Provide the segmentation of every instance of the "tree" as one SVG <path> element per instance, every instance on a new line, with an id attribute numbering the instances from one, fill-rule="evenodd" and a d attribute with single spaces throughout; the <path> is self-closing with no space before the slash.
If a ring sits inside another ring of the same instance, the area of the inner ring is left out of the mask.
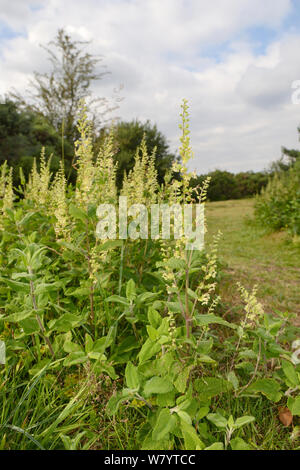
<path id="1" fill-rule="evenodd" d="M 227 171 L 219 170 L 215 170 L 209 174 L 211 177 L 211 181 L 209 186 L 207 195 L 210 200 L 218 201 L 219 200 L 234 199 L 236 196 L 236 184 L 235 179 L 233 174 Z"/>
<path id="2" fill-rule="evenodd" d="M 14 176 L 17 183 L 18 179 L 18 168 L 22 167 L 24 173 L 28 174 L 32 167 L 33 157 L 39 158 L 42 147 L 45 147 L 46 156 L 53 154 L 51 169 L 58 169 L 61 154 L 62 140 L 61 136 L 54 128 L 44 117 L 29 110 L 21 110 L 16 103 L 8 99 L 0 100 L 0 164 L 7 160 L 9 164 L 15 168 Z M 73 146 L 67 142 L 64 142 L 64 150 L 67 162 L 71 160 L 73 153 Z"/>
<path id="3" fill-rule="evenodd" d="M 118 122 L 115 127 L 115 140 L 117 148 L 115 158 L 118 163 L 117 178 L 117 184 L 120 189 L 123 180 L 124 172 L 128 173 L 134 167 L 136 149 L 141 143 L 143 137 L 145 134 L 148 152 L 151 153 L 156 146 L 155 160 L 159 183 L 162 183 L 166 172 L 172 165 L 172 162 L 177 158 L 174 154 L 170 152 L 166 137 L 162 133 L 158 131 L 157 126 L 152 124 L 149 120 L 144 123 L 137 120 L 133 120 L 130 122 Z M 107 129 L 103 129 L 95 143 L 96 152 L 104 136 L 107 132 Z"/>
<path id="4" fill-rule="evenodd" d="M 230 172 L 217 169 L 207 174 L 197 176 L 197 177 L 191 180 L 191 187 L 201 186 L 208 176 L 212 179 L 211 180 L 207 192 L 207 198 L 212 201 L 218 201 L 243 198 L 252 197 L 261 192 L 259 191 L 268 184 L 269 175 L 266 171 L 258 172 L 254 172 L 250 171 L 234 174 Z"/>
<path id="5" fill-rule="evenodd" d="M 50 42 L 47 46 L 42 46 L 48 54 L 53 69 L 48 73 L 34 72 L 34 78 L 29 85 L 29 100 L 24 99 L 16 92 L 12 92 L 11 96 L 24 106 L 43 115 L 54 128 L 65 136 L 70 142 L 74 142 L 77 135 L 76 127 L 77 113 L 80 101 L 84 98 L 87 102 L 95 129 L 104 119 L 104 115 L 115 108 L 109 108 L 107 100 L 103 98 L 92 98 L 90 87 L 93 82 L 101 78 L 109 72 L 96 73 L 96 66 L 102 59 L 84 51 L 85 47 L 91 42 L 73 40 L 63 29 L 59 29 L 55 40 Z M 97 112 L 94 111 L 97 104 Z"/>
<path id="6" fill-rule="evenodd" d="M 282 147 L 282 158 L 276 161 L 271 164 L 271 171 L 286 171 L 288 170 L 295 165 L 297 161 L 300 161 L 300 150 L 288 149 L 286 147 Z M 300 127 L 298 127 L 298 129 L 299 139 L 300 141 Z M 286 160 L 285 162 L 285 158 L 286 156 Z"/>

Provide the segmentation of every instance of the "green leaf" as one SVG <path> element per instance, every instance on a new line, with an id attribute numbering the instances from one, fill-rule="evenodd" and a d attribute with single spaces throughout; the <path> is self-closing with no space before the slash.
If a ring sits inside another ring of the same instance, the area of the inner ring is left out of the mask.
<path id="1" fill-rule="evenodd" d="M 118 295 L 113 295 L 104 300 L 107 302 L 115 302 L 120 303 L 124 305 L 129 306 L 129 303 L 126 298 L 122 297 Z"/>
<path id="2" fill-rule="evenodd" d="M 159 334 L 157 330 L 150 325 L 147 325 L 147 331 L 148 335 L 151 340 L 152 341 L 154 342 L 155 341 L 159 338 Z"/>
<path id="3" fill-rule="evenodd" d="M 126 297 L 129 301 L 133 301 L 136 297 L 136 290 L 135 283 L 133 279 L 131 279 L 127 282 L 126 289 Z"/>
<path id="4" fill-rule="evenodd" d="M 87 353 L 87 354 L 89 358 L 97 361 L 97 363 L 106 360 L 106 356 L 102 353 L 91 351 Z"/>
<path id="5" fill-rule="evenodd" d="M 139 348 L 139 345 L 136 340 L 135 336 L 129 336 L 122 341 L 121 341 L 119 345 L 117 345 L 117 349 L 116 353 L 119 355 L 121 355 L 125 353 Z"/>
<path id="6" fill-rule="evenodd" d="M 133 396 L 129 395 L 131 394 L 126 394 L 117 393 L 117 394 L 112 396 L 109 400 L 106 407 L 106 412 L 108 415 L 109 416 L 115 415 L 117 412 L 119 408 L 120 404 L 126 401 Z"/>
<path id="7" fill-rule="evenodd" d="M 69 212 L 72 218 L 73 217 L 74 219 L 78 219 L 85 223 L 87 219 L 87 213 L 86 213 L 82 210 L 73 204 L 70 204 L 69 208 Z"/>
<path id="8" fill-rule="evenodd" d="M 203 401 L 205 400 L 229 391 L 232 389 L 232 384 L 226 380 L 214 377 L 206 377 L 201 379 L 196 379 L 194 383 L 196 391 L 199 393 L 199 398 Z"/>
<path id="9" fill-rule="evenodd" d="M 79 287 L 73 291 L 69 292 L 66 293 L 67 296 L 73 296 L 77 297 L 86 296 L 90 294 L 91 293 L 90 288 L 86 287 Z"/>
<path id="10" fill-rule="evenodd" d="M 140 364 L 141 364 L 151 358 L 154 354 L 158 353 L 161 349 L 161 345 L 157 342 L 153 342 L 148 338 L 143 345 L 138 355 Z"/>
<path id="11" fill-rule="evenodd" d="M 92 351 L 93 347 L 93 341 L 91 337 L 87 332 L 85 335 L 85 351 L 87 354 Z"/>
<path id="12" fill-rule="evenodd" d="M 162 317 L 160 315 L 153 307 L 149 307 L 148 312 L 148 319 L 151 326 L 156 329 L 160 326 L 162 321 Z"/>
<path id="13" fill-rule="evenodd" d="M 248 349 L 241 351 L 238 356 L 239 358 L 244 359 L 255 359 L 257 358 L 257 354 L 252 350 Z"/>
<path id="14" fill-rule="evenodd" d="M 186 388 L 187 383 L 190 373 L 194 366 L 192 365 L 188 366 L 187 366 L 182 370 L 180 371 L 174 383 L 174 384 L 176 388 L 180 393 L 184 393 Z"/>
<path id="15" fill-rule="evenodd" d="M 224 450 L 224 444 L 221 442 L 216 442 L 210 446 L 205 448 L 204 450 Z"/>
<path id="16" fill-rule="evenodd" d="M 20 220 L 19 225 L 25 225 L 30 218 L 34 215 L 35 215 L 35 212 L 29 212 Z"/>
<path id="17" fill-rule="evenodd" d="M 230 441 L 230 445 L 232 450 L 251 450 L 251 448 L 242 438 L 238 437 L 236 438 L 235 438 Z"/>
<path id="18" fill-rule="evenodd" d="M 172 441 L 167 440 L 163 440 L 157 441 L 153 440 L 151 436 L 152 435 L 148 436 L 143 440 L 141 448 L 142 451 L 149 450 L 163 450 L 172 448 Z"/>
<path id="19" fill-rule="evenodd" d="M 300 396 L 299 396 L 295 398 L 290 397 L 288 398 L 287 405 L 293 416 L 300 416 Z"/>
<path id="20" fill-rule="evenodd" d="M 117 248 L 123 245 L 123 240 L 108 240 L 103 243 L 104 244 L 99 245 L 99 250 L 106 251 Z"/>
<path id="21" fill-rule="evenodd" d="M 22 312 L 14 313 L 4 318 L 5 321 L 10 322 L 17 323 L 28 318 L 28 317 L 33 316 L 35 312 L 33 311 L 24 311 Z"/>
<path id="22" fill-rule="evenodd" d="M 201 450 L 205 447 L 203 443 L 198 436 L 196 431 L 192 425 L 186 423 L 185 421 L 181 420 L 181 429 L 183 436 L 186 450 Z"/>
<path id="23" fill-rule="evenodd" d="M 173 258 L 168 259 L 166 265 L 167 263 L 167 266 L 174 270 L 184 270 L 186 267 L 186 262 L 182 259 L 173 257 Z"/>
<path id="24" fill-rule="evenodd" d="M 205 417 L 206 417 L 209 412 L 209 409 L 211 409 L 207 406 L 202 406 L 204 407 L 200 407 L 197 413 L 196 417 L 197 421 L 199 421 Z"/>
<path id="25" fill-rule="evenodd" d="M 199 315 L 196 315 L 197 325 L 200 326 L 205 326 L 214 323 L 223 325 L 228 327 L 232 329 L 236 329 L 238 327 L 234 324 L 232 324 L 213 314 L 203 314 Z"/>
<path id="26" fill-rule="evenodd" d="M 82 318 L 81 318 L 76 315 L 68 313 L 66 313 L 56 320 L 53 320 L 49 322 L 49 328 L 53 331 L 63 332 L 67 332 L 79 325 L 82 321 Z"/>
<path id="27" fill-rule="evenodd" d="M 161 324 L 157 330 L 160 335 L 168 335 L 169 329 L 169 322 L 167 318 L 165 318 L 167 317 L 163 318 Z"/>
<path id="28" fill-rule="evenodd" d="M 101 364 L 96 363 L 94 367 L 94 371 L 95 370 L 97 375 L 99 375 L 103 372 L 110 376 L 111 379 L 113 380 L 117 380 L 119 376 L 117 375 L 113 366 L 112 366 Z M 98 368 L 99 366 L 99 370 Z"/>
<path id="29" fill-rule="evenodd" d="M 81 346 L 77 344 L 72 342 L 73 341 L 65 341 L 65 342 L 63 346 L 63 350 L 68 353 L 79 352 L 77 351 L 83 352 Z"/>
<path id="30" fill-rule="evenodd" d="M 133 390 L 138 390 L 140 386 L 140 382 L 137 368 L 130 362 L 129 362 L 126 367 L 125 372 L 126 383 L 128 387 L 129 388 Z"/>
<path id="31" fill-rule="evenodd" d="M 239 381 L 236 375 L 232 370 L 227 376 L 227 380 L 233 385 L 234 390 L 237 390 L 239 386 Z"/>
<path id="32" fill-rule="evenodd" d="M 20 322 L 20 326 L 23 330 L 26 335 L 30 335 L 31 334 L 40 332 L 40 327 L 36 319 L 37 318 L 28 318 Z"/>
<path id="33" fill-rule="evenodd" d="M 178 302 L 166 302 L 166 305 L 169 311 L 173 313 L 182 313 L 182 311 L 181 304 Z"/>
<path id="34" fill-rule="evenodd" d="M 239 428 L 256 420 L 255 419 L 253 416 L 243 416 L 238 418 L 237 418 L 234 424 L 234 428 Z"/>
<path id="35" fill-rule="evenodd" d="M 145 292 L 141 294 L 136 298 L 136 303 L 139 305 L 144 303 L 149 304 L 150 302 L 152 303 L 154 299 L 158 296 L 158 293 L 146 292 Z"/>
<path id="36" fill-rule="evenodd" d="M 61 283 L 57 282 L 53 282 L 55 283 L 39 283 L 35 288 L 35 294 L 38 295 L 42 293 L 47 293 L 51 291 L 57 291 L 58 288 L 61 287 Z"/>
<path id="37" fill-rule="evenodd" d="M 176 392 L 172 391 L 164 394 L 158 394 L 156 398 L 156 402 L 159 407 L 173 407 L 175 404 L 175 393 Z"/>
<path id="38" fill-rule="evenodd" d="M 205 354 L 200 354 L 200 355 L 197 359 L 199 363 L 200 363 L 215 364 L 216 366 L 217 362 L 217 361 L 214 360 L 214 359 L 209 356 Z"/>
<path id="39" fill-rule="evenodd" d="M 227 422 L 227 427 L 231 429 L 234 427 L 234 420 L 232 415 L 230 415 Z"/>
<path id="40" fill-rule="evenodd" d="M 21 281 L 16 281 L 9 279 L 1 277 L 0 276 L 0 280 L 7 284 L 12 290 L 17 291 L 24 291 L 29 292 L 30 288 L 30 287 L 29 283 L 19 282 Z"/>
<path id="41" fill-rule="evenodd" d="M 104 353 L 105 350 L 111 345 L 113 341 L 113 337 L 109 334 L 108 335 L 101 338 L 100 338 L 94 342 L 92 349 L 93 352 Z"/>
<path id="42" fill-rule="evenodd" d="M 12 273 L 11 278 L 11 279 L 15 280 L 16 279 L 24 278 L 30 280 L 34 280 L 35 276 L 26 272 L 22 272 L 20 273 Z"/>
<path id="43" fill-rule="evenodd" d="M 64 361 L 64 366 L 71 366 L 77 364 L 84 363 L 88 360 L 88 356 L 82 351 L 77 351 L 69 354 Z"/>
<path id="44" fill-rule="evenodd" d="M 71 251 L 72 251 L 81 255 L 83 254 L 82 249 L 81 249 L 77 246 L 73 244 L 67 242 L 63 240 L 58 240 L 59 245 L 60 245 L 66 248 Z"/>
<path id="45" fill-rule="evenodd" d="M 291 362 L 284 360 L 282 360 L 282 368 L 285 375 L 288 380 L 288 386 L 294 387 L 300 384 L 295 367 Z"/>
<path id="46" fill-rule="evenodd" d="M 206 416 L 207 419 L 218 427 L 222 428 L 226 428 L 227 424 L 227 419 L 218 413 L 211 413 Z"/>
<path id="47" fill-rule="evenodd" d="M 160 441 L 167 438 L 168 434 L 174 429 L 177 423 L 176 417 L 169 412 L 171 411 L 167 408 L 163 408 L 160 412 L 158 416 L 157 420 L 152 433 L 152 439 L 155 441 Z"/>
<path id="48" fill-rule="evenodd" d="M 198 300 L 198 296 L 197 295 L 194 291 L 189 288 L 187 288 L 187 292 L 190 297 L 195 300 Z"/>
<path id="49" fill-rule="evenodd" d="M 259 392 L 263 394 L 270 400 L 274 402 L 278 402 L 281 399 L 282 395 L 280 384 L 273 379 L 268 379 L 264 378 L 266 379 L 260 379 L 258 380 L 247 388 L 247 391 L 252 392 L 252 391 L 257 392 Z"/>
<path id="50" fill-rule="evenodd" d="M 147 381 L 144 387 L 144 393 L 149 396 L 149 395 L 154 394 L 164 394 L 172 391 L 173 390 L 173 386 L 170 380 L 166 378 L 162 378 L 156 376 L 151 378 L 151 379 Z"/>
<path id="51" fill-rule="evenodd" d="M 186 268 L 186 264 L 185 260 L 178 258 L 169 258 L 167 262 L 167 266 L 172 269 L 177 269 L 175 270 L 179 271 Z"/>
<path id="52" fill-rule="evenodd" d="M 179 410 L 176 412 L 178 416 L 179 416 L 181 420 L 186 422 L 187 424 L 192 425 L 192 420 L 188 413 L 184 411 L 180 410 Z"/>
<path id="53" fill-rule="evenodd" d="M 177 410 L 184 411 L 188 410 L 192 405 L 193 407 L 193 400 L 189 398 L 187 398 L 186 400 L 185 395 L 182 395 L 176 400 L 177 404 Z"/>

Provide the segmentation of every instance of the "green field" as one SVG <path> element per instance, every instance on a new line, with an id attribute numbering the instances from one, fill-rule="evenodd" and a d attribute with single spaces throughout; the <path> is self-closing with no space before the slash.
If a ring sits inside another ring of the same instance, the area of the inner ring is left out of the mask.
<path id="1" fill-rule="evenodd" d="M 222 234 L 219 246 L 219 252 L 223 275 L 220 288 L 222 300 L 228 305 L 227 316 L 240 309 L 241 303 L 235 283 L 239 281 L 248 289 L 258 285 L 257 297 L 263 305 L 267 313 L 275 313 L 277 309 L 282 312 L 286 311 L 297 315 L 296 324 L 300 324 L 300 246 L 292 243 L 286 232 L 271 233 L 251 222 L 254 210 L 254 200 L 249 198 L 244 200 L 235 200 L 207 203 L 206 208 L 207 225 L 208 229 L 206 240 L 208 244 L 213 235 L 220 230 Z"/>

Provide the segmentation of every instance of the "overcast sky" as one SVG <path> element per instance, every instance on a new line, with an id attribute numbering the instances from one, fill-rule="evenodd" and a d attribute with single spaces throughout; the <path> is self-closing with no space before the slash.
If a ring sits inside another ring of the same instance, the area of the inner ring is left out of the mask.
<path id="1" fill-rule="evenodd" d="M 300 0 L 62 0 L 0 0 L 0 95 L 4 95 L 12 86 L 23 93 L 33 71 L 46 72 L 49 68 L 45 53 L 39 46 L 53 40 L 58 28 L 65 27 L 74 39 L 93 40 L 89 50 L 94 54 L 101 54 L 110 73 L 93 87 L 96 95 L 109 97 L 121 83 L 124 87 L 120 95 L 124 98 L 117 113 L 123 120 L 139 119 L 143 121 L 150 119 L 167 138 L 173 150 L 178 147 L 179 134 L 178 125 L 181 99 L 189 99 L 191 119 L 191 140 L 195 156 L 190 166 L 199 173 L 218 168 L 235 172 L 246 170 L 262 170 L 281 155 L 281 145 L 299 149 L 297 128 L 300 123 L 300 105 L 292 104 L 292 82 L 300 79 Z"/>

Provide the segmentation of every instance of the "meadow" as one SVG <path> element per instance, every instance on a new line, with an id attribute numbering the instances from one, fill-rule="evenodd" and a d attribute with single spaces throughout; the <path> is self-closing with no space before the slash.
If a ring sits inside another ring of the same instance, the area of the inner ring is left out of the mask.
<path id="1" fill-rule="evenodd" d="M 229 313 L 240 310 L 240 300 L 233 283 L 240 281 L 248 289 L 252 289 L 254 285 L 258 285 L 257 296 L 267 312 L 286 311 L 296 315 L 295 324 L 300 325 L 300 248 L 299 243 L 293 243 L 288 233 L 284 230 L 273 232 L 266 226 L 255 224 L 254 213 L 255 198 L 207 203 L 206 207 L 207 225 L 208 223 L 207 242 L 219 229 L 223 233 L 219 246 L 219 256 L 223 267 L 222 271 L 223 275 L 220 285 L 222 299 L 228 303 Z"/>

